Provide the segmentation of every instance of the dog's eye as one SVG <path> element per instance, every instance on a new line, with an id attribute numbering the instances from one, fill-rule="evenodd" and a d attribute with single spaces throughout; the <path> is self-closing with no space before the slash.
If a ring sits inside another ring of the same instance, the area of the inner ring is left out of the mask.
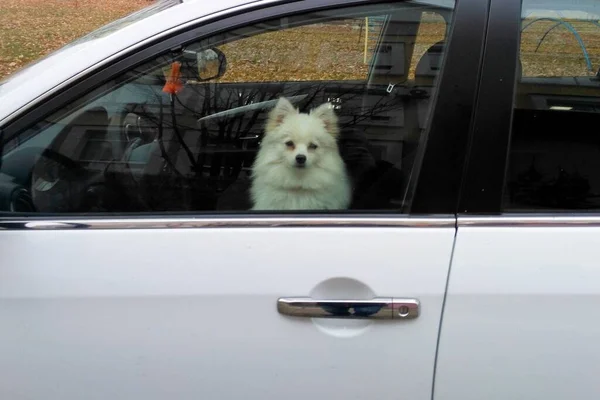
<path id="1" fill-rule="evenodd" d="M 288 147 L 293 147 L 294 145 L 293 141 L 288 141 L 284 144 Z"/>
<path id="2" fill-rule="evenodd" d="M 318 148 L 318 146 L 316 144 L 312 143 L 310 144 L 309 144 L 308 148 L 312 150 L 314 150 Z"/>

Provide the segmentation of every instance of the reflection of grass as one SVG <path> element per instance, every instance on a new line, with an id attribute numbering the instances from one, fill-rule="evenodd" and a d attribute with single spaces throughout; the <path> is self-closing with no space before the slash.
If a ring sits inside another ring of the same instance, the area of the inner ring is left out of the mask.
<path id="1" fill-rule="evenodd" d="M 556 27 L 547 35 L 537 51 L 535 51 L 538 44 L 544 35 L 557 22 L 549 21 L 537 21 L 523 32 L 521 40 L 521 56 L 524 76 L 581 76 L 594 75 L 600 66 L 600 27 L 588 22 L 576 21 L 569 21 L 581 36 L 589 54 L 593 68 L 592 72 L 588 71 L 583 52 L 574 35 L 563 26 Z M 523 25 L 532 21 L 527 19 Z"/>
<path id="2" fill-rule="evenodd" d="M 369 67 L 363 63 L 365 34 L 360 25 L 365 19 L 357 19 L 333 24 L 323 24 L 294 28 L 265 34 L 236 41 L 221 47 L 228 57 L 228 71 L 222 81 L 253 81 L 353 79 L 364 79 Z M 0 79 L 19 68 L 106 23 L 148 4 L 149 0 L 105 0 L 101 2 L 93 0 L 0 0 Z M 412 58 L 411 73 L 422 54 L 432 45 L 443 38 L 445 26 L 442 19 L 428 19 L 421 27 L 416 40 L 415 53 Z M 375 29 L 370 35 L 368 57 L 369 61 L 379 29 Z"/>
<path id="3" fill-rule="evenodd" d="M 222 81 L 253 81 L 355 79 L 364 79 L 368 68 L 363 62 L 365 36 L 359 25 L 365 20 L 357 19 L 334 24 L 322 24 L 294 28 L 243 39 L 221 46 L 228 58 L 229 69 Z M 0 78 L 100 26 L 149 4 L 149 0 L 0 0 Z M 521 47 L 524 76 L 583 76 L 593 74 L 600 66 L 600 27 L 588 22 L 569 21 L 582 37 L 590 56 L 594 71 L 588 71 L 582 51 L 573 34 L 563 27 L 558 27 L 548 34 L 536 53 L 536 46 L 546 31 L 556 23 L 551 21 L 540 21 L 533 24 L 523 33 Z M 409 76 L 413 76 L 416 63 L 430 46 L 444 38 L 445 26 L 442 19 L 429 17 L 421 25 L 416 40 Z M 376 30 L 371 36 L 374 44 Z"/>
<path id="4" fill-rule="evenodd" d="M 363 40 L 358 25 L 317 25 L 294 28 L 263 34 L 222 45 L 222 49 L 228 57 L 228 74 L 223 78 L 232 81 L 257 81 L 302 80 L 357 79 L 366 75 L 368 67 L 363 64 Z"/>
<path id="5" fill-rule="evenodd" d="M 321 24 L 298 27 L 275 32 L 265 33 L 226 44 L 220 47 L 228 57 L 228 71 L 221 81 L 226 82 L 296 80 L 357 80 L 364 79 L 368 72 L 368 65 L 364 64 L 364 53 L 365 35 L 360 26 L 362 18 L 333 24 Z M 416 43 L 415 55 L 412 59 L 412 72 L 421 55 L 432 45 L 444 37 L 445 24 L 437 22 L 430 22 L 422 24 Z M 370 33 L 368 60 L 370 60 L 378 31 Z"/>
<path id="6" fill-rule="evenodd" d="M 282 80 L 361 79 L 366 76 L 368 67 L 363 63 L 365 34 L 360 24 L 364 23 L 364 18 L 332 24 L 323 24 L 294 28 L 247 38 L 222 46 L 228 58 L 228 72 L 223 81 L 273 81 Z M 147 0 L 0 0 L 0 79 L 28 63 L 109 22 L 149 4 Z M 428 22 L 424 22 L 417 37 L 412 72 L 421 55 L 433 44 L 444 37 L 444 20 L 428 18 Z M 368 56 L 370 60 L 378 32 L 376 28 L 370 35 Z"/>
<path id="7" fill-rule="evenodd" d="M 222 47 L 228 56 L 230 63 L 230 67 L 224 81 L 267 81 L 290 80 L 362 79 L 366 76 L 367 66 L 363 64 L 364 38 L 358 26 L 360 20 L 349 20 L 347 24 L 321 25 L 295 28 L 284 31 L 269 33 L 231 43 Z M 557 27 L 548 34 L 537 51 L 536 47 L 546 31 L 556 23 L 551 21 L 538 21 L 531 26 L 522 34 L 521 49 L 521 57 L 525 76 L 587 76 L 595 74 L 600 66 L 600 27 L 589 22 L 569 21 L 581 36 L 589 54 L 593 69 L 589 71 L 581 48 L 573 34 L 564 27 Z M 416 64 L 429 47 L 445 37 L 445 25 L 441 19 L 435 18 L 421 24 L 416 40 L 409 76 L 413 77 Z"/>
<path id="8" fill-rule="evenodd" d="M 30 62 L 61 47 L 65 44 L 117 18 L 150 4 L 149 0 L 0 0 L 0 79 Z"/>

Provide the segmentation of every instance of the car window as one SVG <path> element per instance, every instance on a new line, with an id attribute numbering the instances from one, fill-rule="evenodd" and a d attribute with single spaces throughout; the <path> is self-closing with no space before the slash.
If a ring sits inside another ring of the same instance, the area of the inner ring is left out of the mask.
<path id="1" fill-rule="evenodd" d="M 430 111 L 452 18 L 452 8 L 404 2 L 329 10 L 279 18 L 231 30 L 173 49 L 117 76 L 20 133 L 4 138 L 0 171 L 0 210 L 5 212 L 76 213 L 221 212 L 252 211 L 384 211 L 407 212 L 407 188 Z"/>
<path id="2" fill-rule="evenodd" d="M 600 210 L 600 137 L 597 133 L 600 120 L 600 27 L 600 2 L 583 0 L 575 2 L 563 0 L 546 1 L 534 0 L 524 0 L 520 56 L 521 64 L 519 71 L 515 101 L 504 203 L 504 209 L 508 211 L 545 211 Z"/>

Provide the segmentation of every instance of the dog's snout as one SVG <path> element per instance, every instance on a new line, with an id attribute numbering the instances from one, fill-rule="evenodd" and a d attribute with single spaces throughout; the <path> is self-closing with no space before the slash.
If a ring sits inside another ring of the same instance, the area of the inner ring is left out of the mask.
<path id="1" fill-rule="evenodd" d="M 298 164 L 305 164 L 306 160 L 306 156 L 302 154 L 298 154 L 295 159 Z"/>

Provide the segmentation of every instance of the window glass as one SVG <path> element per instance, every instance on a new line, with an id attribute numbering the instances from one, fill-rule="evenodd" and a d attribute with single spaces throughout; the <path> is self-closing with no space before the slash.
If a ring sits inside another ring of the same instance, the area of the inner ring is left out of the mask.
<path id="1" fill-rule="evenodd" d="M 522 36 L 520 53 L 522 65 L 518 75 L 504 203 L 506 211 L 547 211 L 600 210 L 600 136 L 597 128 L 600 124 L 600 12 L 600 3 L 596 1 L 582 0 L 576 2 L 561 0 L 550 1 L 524 0 L 523 6 Z"/>
<path id="2" fill-rule="evenodd" d="M 245 211 L 356 211 L 367 210 L 406 212 L 407 187 L 430 110 L 444 52 L 444 44 L 452 17 L 452 7 L 405 3 L 366 6 L 291 16 L 247 26 L 190 43 L 125 72 L 19 134 L 4 138 L 0 176 L 0 212 L 85 213 L 222 212 Z"/>
<path id="3" fill-rule="evenodd" d="M 228 55 L 228 72 L 217 82 L 261 82 L 284 81 L 325 81 L 340 80 L 347 81 L 367 79 L 374 50 L 381 33 L 381 29 L 385 21 L 385 15 L 371 17 L 342 19 L 322 24 L 310 24 L 266 33 L 227 43 L 219 48 Z"/>
<path id="4" fill-rule="evenodd" d="M 523 18 L 521 30 L 521 49 L 522 77 L 556 77 L 595 76 L 600 62 L 600 23 L 598 19 L 599 5 L 590 0 L 579 1 L 575 2 L 562 0 L 523 0 Z"/>

